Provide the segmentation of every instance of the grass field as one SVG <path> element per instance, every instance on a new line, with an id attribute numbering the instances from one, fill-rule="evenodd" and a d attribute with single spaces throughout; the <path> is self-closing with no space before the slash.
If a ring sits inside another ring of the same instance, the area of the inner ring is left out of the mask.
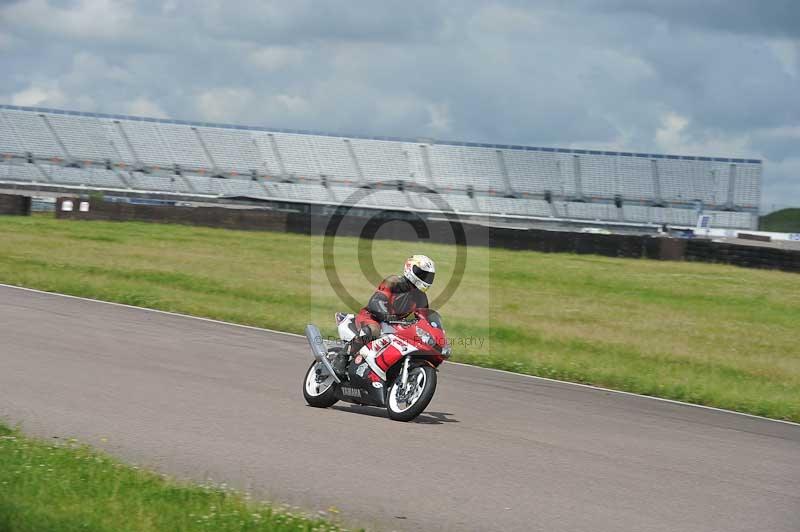
<path id="1" fill-rule="evenodd" d="M 800 275 L 716 265 L 509 251 L 472 247 L 467 249 L 467 269 L 452 299 L 440 309 L 454 345 L 454 360 L 526 373 L 587 383 L 800 422 Z M 311 320 L 332 333 L 332 314 L 343 306 L 328 284 L 321 258 L 322 238 L 280 233 L 248 232 L 143 223 L 69 222 L 39 217 L 0 217 L 0 282 L 298 332 Z M 380 240 L 373 242 L 376 270 L 381 274 L 394 273 L 408 254 L 421 251 L 436 259 L 440 274 L 430 296 L 435 300 L 455 268 L 456 247 Z M 358 269 L 359 240 L 339 237 L 335 244 L 336 268 L 344 286 L 358 299 L 365 302 L 373 288 Z"/>
<path id="2" fill-rule="evenodd" d="M 274 509 L 264 504 L 249 502 L 243 495 L 219 487 L 186 485 L 167 480 L 161 476 L 126 465 L 71 440 L 50 443 L 27 438 L 0 423 L 0 529 L 4 532 L 126 532 L 197 531 L 201 530 L 249 532 L 274 531 L 287 532 L 340 530 L 337 526 L 321 519 L 311 519 L 287 508 Z"/>

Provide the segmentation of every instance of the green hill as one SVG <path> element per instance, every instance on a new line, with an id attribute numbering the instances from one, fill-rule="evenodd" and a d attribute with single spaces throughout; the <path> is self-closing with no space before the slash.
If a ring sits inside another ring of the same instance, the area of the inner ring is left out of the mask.
<path id="1" fill-rule="evenodd" d="M 778 232 L 800 232 L 800 208 L 787 208 L 769 214 L 760 218 L 760 230 Z"/>

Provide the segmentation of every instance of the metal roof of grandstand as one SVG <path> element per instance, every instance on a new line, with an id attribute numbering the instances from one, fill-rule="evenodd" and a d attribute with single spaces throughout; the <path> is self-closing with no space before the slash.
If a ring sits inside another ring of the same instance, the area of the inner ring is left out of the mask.
<path id="1" fill-rule="evenodd" d="M 597 155 L 620 156 L 655 159 L 671 159 L 695 161 L 709 161 L 733 163 L 748 163 L 761 164 L 761 159 L 730 158 L 666 154 L 608 151 L 571 148 L 538 147 L 518 145 L 483 143 L 422 138 L 398 137 L 335 133 L 320 131 L 265 127 L 172 119 L 75 111 L 40 107 L 34 107 L 0 104 L 0 109 L 100 118 L 105 119 L 161 123 L 202 127 L 224 128 L 229 129 L 334 137 L 415 143 L 490 148 L 585 155 Z"/>

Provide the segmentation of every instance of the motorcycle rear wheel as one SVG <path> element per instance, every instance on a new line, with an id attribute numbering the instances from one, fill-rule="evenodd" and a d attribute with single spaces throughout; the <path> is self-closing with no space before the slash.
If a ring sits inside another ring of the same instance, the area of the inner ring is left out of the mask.
<path id="1" fill-rule="evenodd" d="M 321 362 L 313 361 L 305 375 L 303 383 L 303 395 L 306 401 L 310 406 L 320 408 L 326 408 L 331 406 L 338 402 L 336 395 L 336 384 L 332 376 L 328 375 L 320 382 L 318 382 L 316 370 L 318 366 L 322 366 Z"/>
<path id="2" fill-rule="evenodd" d="M 437 373 L 435 369 L 425 364 L 410 368 L 408 379 L 413 385 L 409 391 L 405 400 L 401 398 L 402 387 L 401 378 L 399 374 L 390 387 L 387 399 L 387 408 L 388 416 L 393 420 L 406 422 L 412 420 L 422 413 L 432 400 L 437 384 Z"/>

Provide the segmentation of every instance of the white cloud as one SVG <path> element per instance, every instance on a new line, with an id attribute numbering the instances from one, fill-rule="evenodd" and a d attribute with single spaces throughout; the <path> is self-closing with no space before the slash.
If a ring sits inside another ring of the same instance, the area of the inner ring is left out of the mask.
<path id="1" fill-rule="evenodd" d="M 12 105 L 27 106 L 59 107 L 64 105 L 67 100 L 66 95 L 62 92 L 57 83 L 50 82 L 42 84 L 32 84 L 27 88 L 12 95 L 11 101 Z"/>
<path id="2" fill-rule="evenodd" d="M 12 49 L 17 41 L 11 34 L 6 32 L 0 31 L 0 50 L 8 51 Z"/>
<path id="3" fill-rule="evenodd" d="M 251 111 L 255 103 L 255 94 L 251 89 L 236 87 L 223 87 L 200 91 L 195 98 L 195 107 L 200 116 L 204 120 L 219 122 L 230 122 L 245 119 L 252 116 Z"/>
<path id="4" fill-rule="evenodd" d="M 668 112 L 662 118 L 662 125 L 656 130 L 655 137 L 655 141 L 661 150 L 672 153 L 677 153 L 681 151 L 686 143 L 685 136 L 689 120 L 685 117 L 673 112 Z"/>
<path id="5" fill-rule="evenodd" d="M 530 37 L 536 32 L 542 29 L 544 23 L 541 16 L 531 9 L 494 3 L 486 5 L 476 12 L 472 19 L 475 30 L 501 33 L 507 35 L 515 33 Z"/>
<path id="6" fill-rule="evenodd" d="M 690 127 L 690 120 L 686 117 L 674 112 L 668 112 L 662 118 L 662 126 L 656 130 L 655 141 L 659 150 L 669 154 L 719 156 L 758 156 L 750 145 L 750 136 L 746 134 L 733 135 L 710 131 L 693 131 Z"/>
<path id="7" fill-rule="evenodd" d="M 451 118 L 447 104 L 437 103 L 431 103 L 426 106 L 430 117 L 430 120 L 427 126 L 433 132 L 438 135 L 447 135 L 451 133 Z"/>
<path id="8" fill-rule="evenodd" d="M 169 116 L 158 104 L 147 98 L 143 97 L 139 97 L 127 104 L 125 112 L 130 115 L 159 118 L 168 118 Z"/>
<path id="9" fill-rule="evenodd" d="M 180 0 L 166 0 L 162 7 L 162 13 L 166 15 L 170 15 L 177 11 L 180 7 Z"/>
<path id="10" fill-rule="evenodd" d="M 790 76 L 796 78 L 800 75 L 800 42 L 785 39 L 773 40 L 768 43 L 769 47 L 779 61 L 785 73 Z"/>
<path id="11" fill-rule="evenodd" d="M 288 67 L 301 65 L 305 57 L 306 53 L 302 50 L 297 48 L 282 46 L 270 46 L 268 47 L 260 47 L 250 52 L 247 56 L 249 63 L 261 70 L 268 72 L 277 71 Z"/>
<path id="12" fill-rule="evenodd" d="M 119 84 L 129 83 L 132 79 L 131 74 L 124 68 L 118 65 L 112 65 L 100 54 L 84 51 L 79 51 L 73 57 L 70 71 L 64 74 L 61 79 L 65 88 L 74 93 L 84 91 L 93 85 L 101 84 L 106 85 L 110 83 Z"/>
<path id="13" fill-rule="evenodd" d="M 308 113 L 311 109 L 310 103 L 304 98 L 299 96 L 287 94 L 279 94 L 272 97 L 272 102 L 277 106 L 285 110 L 290 114 L 301 114 Z"/>
<path id="14" fill-rule="evenodd" d="M 763 158 L 765 162 L 765 190 L 776 190 L 800 203 L 800 188 L 782 162 L 796 157 L 798 143 L 794 130 L 800 122 L 800 33 L 791 22 L 800 12 L 800 3 L 775 2 L 784 8 L 737 1 L 737 9 L 718 6 L 706 13 L 668 3 L 622 1 L 520 2 L 516 0 L 444 2 L 408 0 L 403 4 L 325 0 L 251 0 L 232 3 L 221 0 L 166 0 L 162 3 L 127 0 L 0 0 L 0 91 L 6 101 L 38 105 L 284 127 L 411 137 L 419 136 L 489 142 Z"/>
<path id="15" fill-rule="evenodd" d="M 800 125 L 794 125 L 790 126 L 785 126 L 773 128 L 759 130 L 756 132 L 766 137 L 770 137 L 776 139 L 786 137 L 792 138 L 800 142 Z M 800 153 L 800 145 L 798 150 Z"/>
<path id="16" fill-rule="evenodd" d="M 90 38 L 117 39 L 124 33 L 135 30 L 131 23 L 134 5 L 133 0 L 80 0 L 69 7 L 57 7 L 44 0 L 26 0 L 3 7 L 2 17 L 9 26 L 22 29 L 33 28 L 50 33 L 76 38 Z"/>

